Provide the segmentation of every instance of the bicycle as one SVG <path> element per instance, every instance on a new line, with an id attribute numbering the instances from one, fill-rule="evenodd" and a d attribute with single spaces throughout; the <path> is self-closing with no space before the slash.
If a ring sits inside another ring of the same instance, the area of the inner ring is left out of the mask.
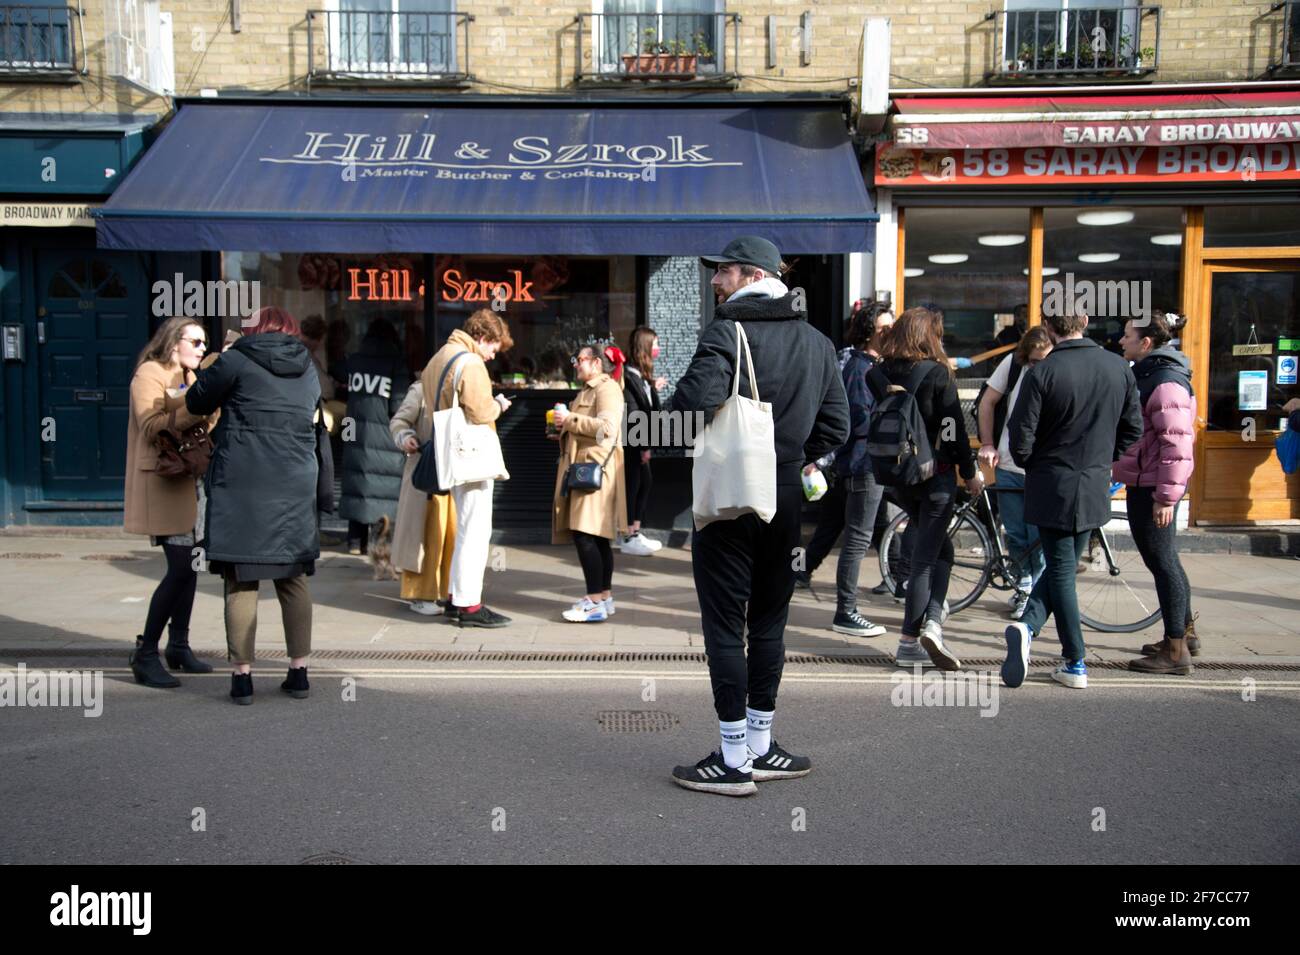
<path id="1" fill-rule="evenodd" d="M 1127 513 L 1112 508 L 1109 523 L 1091 534 L 1088 550 L 1079 566 L 1079 606 L 1081 623 L 1092 630 L 1109 633 L 1130 633 L 1145 629 L 1161 618 L 1153 582 L 1127 530 Z M 966 500 L 955 510 L 948 533 L 954 547 L 954 563 L 948 591 L 949 613 L 956 613 L 971 605 L 989 588 L 1023 594 L 1017 583 L 1030 575 L 1008 551 L 1000 525 L 994 517 L 990 493 L 1024 493 L 1019 489 L 1001 489 L 985 486 L 979 497 Z M 903 574 L 901 541 L 909 519 L 905 512 L 896 516 L 886 530 L 879 545 L 879 560 L 883 580 L 894 594 L 901 593 L 890 567 L 898 567 Z M 1041 542 L 1035 542 L 1028 554 L 1041 549 Z"/>

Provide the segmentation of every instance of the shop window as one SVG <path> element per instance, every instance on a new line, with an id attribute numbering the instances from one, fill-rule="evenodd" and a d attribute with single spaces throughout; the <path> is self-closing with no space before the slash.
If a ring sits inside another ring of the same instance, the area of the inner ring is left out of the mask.
<path id="1" fill-rule="evenodd" d="M 346 359 L 359 348 L 362 340 L 374 325 L 377 335 L 391 325 L 412 377 L 419 375 L 429 355 L 425 334 L 425 256 L 418 254 L 357 255 L 353 254 L 223 253 L 223 278 L 256 283 L 259 304 L 283 307 L 301 323 L 314 315 L 325 321 L 324 362 L 331 380 L 343 383 Z M 241 328 L 239 315 L 223 317 L 224 330 Z"/>
<path id="2" fill-rule="evenodd" d="M 1295 363 L 1300 347 L 1300 264 L 1292 268 L 1272 271 L 1216 271 L 1212 276 L 1209 330 L 1209 395 L 1202 405 L 1208 429 L 1243 433 L 1251 420 L 1257 430 L 1280 429 L 1285 416 L 1280 406 L 1300 393 L 1295 383 Z"/>
<path id="3" fill-rule="evenodd" d="M 1184 215 L 1180 207 L 1130 208 L 1101 206 L 1093 208 L 1049 208 L 1044 211 L 1043 266 L 1044 271 L 1043 314 L 1072 302 L 1083 308 L 1090 318 L 1087 335 L 1117 353 L 1126 320 L 1147 315 L 1154 309 L 1177 313 L 1180 301 L 1181 255 Z"/>
<path id="4" fill-rule="evenodd" d="M 1300 204 L 1270 204 L 1242 206 L 1209 206 L 1205 207 L 1203 244 L 1206 248 L 1219 247 L 1248 247 L 1300 246 Z"/>
<path id="5" fill-rule="evenodd" d="M 1030 211 L 1026 208 L 907 208 L 905 223 L 905 306 L 938 305 L 945 313 L 945 349 L 951 357 L 969 357 L 1014 339 L 1014 333 L 1005 331 L 1015 325 L 1017 316 L 1027 317 Z M 996 359 L 983 361 L 961 376 L 986 377 L 995 365 Z"/>
<path id="6" fill-rule="evenodd" d="M 497 381 L 517 386 L 564 387 L 573 379 L 570 359 L 587 340 L 612 338 L 622 348 L 635 324 L 635 259 L 631 257 L 603 258 L 567 256 L 466 256 L 436 255 L 433 287 L 437 340 L 440 344 L 476 310 L 500 304 L 498 310 L 509 326 L 516 345 L 498 356 L 491 367 Z"/>

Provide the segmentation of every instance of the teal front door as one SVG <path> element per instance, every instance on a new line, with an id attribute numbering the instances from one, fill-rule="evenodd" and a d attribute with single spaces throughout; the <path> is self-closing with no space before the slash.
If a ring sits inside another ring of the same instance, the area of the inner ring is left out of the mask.
<path id="1" fill-rule="evenodd" d="M 149 334 L 147 278 L 137 255 L 89 250 L 42 250 L 37 253 L 38 348 L 40 353 L 41 409 L 41 477 L 45 501 L 121 501 L 124 487 L 126 430 L 129 411 L 129 387 L 136 359 Z"/>

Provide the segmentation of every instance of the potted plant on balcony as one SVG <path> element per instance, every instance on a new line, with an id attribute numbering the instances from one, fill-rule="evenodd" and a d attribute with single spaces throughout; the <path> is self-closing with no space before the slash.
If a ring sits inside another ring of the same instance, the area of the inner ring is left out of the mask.
<path id="1" fill-rule="evenodd" d="M 626 74 L 644 75 L 693 76 L 696 71 L 699 53 L 698 46 L 693 50 L 685 43 L 679 39 L 669 42 L 663 41 L 654 27 L 647 27 L 642 32 L 643 39 L 638 53 L 625 54 L 621 56 Z M 628 45 L 635 48 L 637 35 L 634 31 L 630 31 Z"/>

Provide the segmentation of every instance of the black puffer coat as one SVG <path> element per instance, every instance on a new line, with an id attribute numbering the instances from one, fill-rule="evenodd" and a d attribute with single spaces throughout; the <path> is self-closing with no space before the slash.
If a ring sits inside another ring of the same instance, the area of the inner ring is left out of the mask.
<path id="1" fill-rule="evenodd" d="M 229 564 L 298 564 L 318 559 L 316 438 L 313 421 L 320 394 L 319 380 L 307 349 L 297 338 L 279 332 L 244 336 L 199 375 L 186 394 L 186 405 L 192 414 L 208 415 L 220 408 L 221 418 L 213 433 L 214 452 L 205 478 L 207 495 L 206 559 Z"/>
<path id="2" fill-rule="evenodd" d="M 339 517 L 368 524 L 376 522 L 383 515 L 395 518 L 406 456 L 395 448 L 389 429 L 389 423 L 398 410 L 410 384 L 410 377 L 399 345 L 380 337 L 367 334 L 358 351 L 347 360 L 348 390 L 347 414 L 355 429 L 349 441 L 347 431 L 343 431 L 342 494 L 339 509 Z"/>

